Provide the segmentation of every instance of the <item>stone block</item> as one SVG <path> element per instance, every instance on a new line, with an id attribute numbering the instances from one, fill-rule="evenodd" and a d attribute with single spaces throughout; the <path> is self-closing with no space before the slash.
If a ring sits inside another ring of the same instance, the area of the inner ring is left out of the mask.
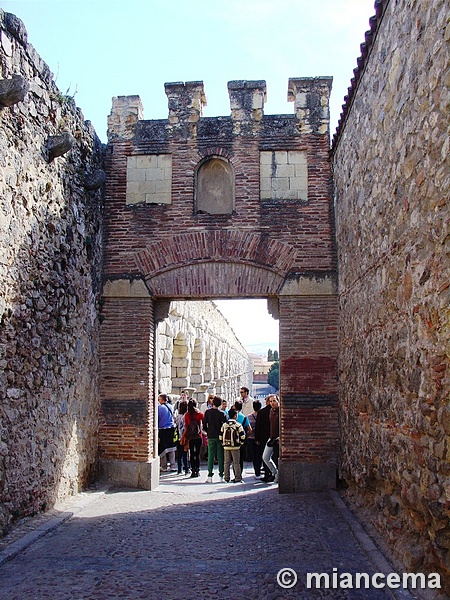
<path id="1" fill-rule="evenodd" d="M 170 364 L 161 364 L 160 367 L 160 377 L 165 377 L 163 378 L 170 377 L 171 377 L 171 368 Z"/>
<path id="2" fill-rule="evenodd" d="M 275 176 L 277 178 L 293 178 L 295 174 L 295 165 L 291 164 L 277 164 Z"/>
<path id="3" fill-rule="evenodd" d="M 187 378 L 190 371 L 187 367 L 177 367 L 176 369 L 172 369 L 172 374 L 177 378 Z"/>
<path id="4" fill-rule="evenodd" d="M 146 173 L 145 170 L 141 169 L 134 169 L 128 168 L 127 171 L 127 192 L 128 190 L 128 184 L 132 182 L 134 182 L 145 181 L 146 177 Z"/>
<path id="5" fill-rule="evenodd" d="M 142 155 L 140 156 L 131 156 L 127 157 L 127 191 L 126 200 L 127 204 L 134 204 L 142 202 L 149 204 L 155 203 L 160 204 L 171 204 L 171 182 L 172 176 L 171 155 Z"/>
<path id="6" fill-rule="evenodd" d="M 190 378 L 186 377 L 182 378 L 177 377 L 172 379 L 172 383 L 173 387 L 178 388 L 182 388 L 189 387 L 190 385 Z"/>
<path id="7" fill-rule="evenodd" d="M 174 356 L 173 355 L 171 362 L 172 367 L 180 368 L 182 367 L 186 367 L 187 365 L 187 359 L 185 358 L 178 358 Z"/>
<path id="8" fill-rule="evenodd" d="M 272 199 L 273 195 L 272 190 L 270 189 L 268 190 L 262 190 L 260 194 L 261 201 L 262 200 L 267 200 Z"/>
<path id="9" fill-rule="evenodd" d="M 335 464 L 331 463 L 311 463 L 285 462 L 280 459 L 279 466 L 279 489 L 280 493 L 294 493 L 317 492 L 335 489 L 337 484 L 337 468 Z"/>
<path id="10" fill-rule="evenodd" d="M 281 200 L 282 199 L 289 200 L 294 200 L 296 201 L 302 199 L 300 193 L 296 190 L 290 189 L 281 193 L 282 192 L 277 192 L 277 196 L 279 196 Z"/>
<path id="11" fill-rule="evenodd" d="M 182 358 L 186 360 L 187 360 L 186 355 L 187 357 L 187 348 L 185 345 L 181 345 L 175 342 L 174 343 L 173 350 L 173 354 L 174 358 Z"/>
<path id="12" fill-rule="evenodd" d="M 127 159 L 127 171 L 130 170 L 135 170 L 138 168 L 137 165 L 137 161 L 138 157 L 136 156 L 129 156 Z"/>
<path id="13" fill-rule="evenodd" d="M 274 152 L 275 156 L 275 161 L 277 166 L 280 165 L 284 165 L 288 164 L 288 152 L 286 151 L 276 151 Z"/>
<path id="14" fill-rule="evenodd" d="M 171 353 L 169 350 L 165 349 L 163 349 L 162 352 L 162 363 L 165 364 L 169 364 L 170 366 L 171 360 Z"/>
<path id="15" fill-rule="evenodd" d="M 289 183 L 289 179 L 286 177 L 277 177 L 272 179 L 272 190 L 275 192 L 287 190 L 291 189 L 290 188 Z"/>
<path id="16" fill-rule="evenodd" d="M 137 179 L 133 179 L 129 181 L 127 181 L 127 185 L 126 189 L 127 197 L 128 199 L 128 196 L 134 196 L 138 197 L 139 191 L 139 182 Z"/>
<path id="17" fill-rule="evenodd" d="M 260 180 L 260 188 L 261 192 L 265 191 L 263 192 L 271 191 L 271 180 L 270 171 L 268 175 L 269 176 L 262 176 Z"/>
<path id="18" fill-rule="evenodd" d="M 157 166 L 162 168 L 163 169 L 171 169 L 172 163 L 172 155 L 170 154 L 160 154 L 162 155 L 157 155 Z"/>
<path id="19" fill-rule="evenodd" d="M 101 479 L 116 486 L 128 487 L 136 489 L 152 490 L 157 488 L 159 484 L 159 456 L 156 459 L 146 462 L 115 460 L 101 460 L 99 464 L 99 474 Z"/>
<path id="20" fill-rule="evenodd" d="M 291 177 L 289 180 L 291 190 L 298 190 L 303 192 L 307 195 L 307 181 L 305 177 Z"/>
<path id="21" fill-rule="evenodd" d="M 270 151 L 264 151 L 260 152 L 260 163 L 261 167 L 267 168 L 267 166 L 271 166 L 272 162 L 272 152 Z"/>

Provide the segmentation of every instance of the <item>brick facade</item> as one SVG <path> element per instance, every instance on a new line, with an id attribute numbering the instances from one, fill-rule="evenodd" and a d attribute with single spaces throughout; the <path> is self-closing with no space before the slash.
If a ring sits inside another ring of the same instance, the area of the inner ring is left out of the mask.
<path id="1" fill-rule="evenodd" d="M 146 461 L 154 442 L 152 429 L 147 426 L 155 418 L 151 411 L 153 394 L 152 380 L 153 358 L 153 330 L 154 325 L 153 310 L 153 301 L 145 298 L 106 298 L 102 311 L 101 344 L 102 367 L 100 384 L 102 393 L 102 420 L 100 429 L 101 433 L 99 443 L 101 460 L 115 459 L 119 458 L 126 461 Z"/>
<path id="2" fill-rule="evenodd" d="M 295 103 L 295 115 L 264 116 L 265 82 L 229 82 L 231 117 L 203 118 L 201 113 L 205 98 L 202 82 L 165 85 L 169 101 L 168 120 L 145 121 L 139 97 L 115 98 L 109 119 L 106 203 L 105 281 L 124 280 L 145 282 L 150 303 L 158 298 L 177 299 L 266 297 L 279 300 L 282 339 L 280 356 L 282 384 L 283 448 L 280 487 L 287 492 L 299 487 L 288 473 L 308 469 L 308 480 L 302 488 L 335 486 L 337 431 L 336 382 L 336 291 L 334 287 L 336 260 L 331 202 L 331 173 L 329 155 L 328 103 L 331 83 L 330 78 L 290 79 L 288 92 Z M 227 165 L 220 184 L 208 181 L 206 172 L 205 196 L 199 211 L 196 201 L 197 173 L 210 159 Z M 296 412 L 308 410 L 308 424 L 314 419 L 315 437 L 326 427 L 327 444 L 305 441 Z M 171 167 L 171 199 L 167 198 L 167 181 L 162 185 L 160 203 L 153 192 L 156 179 L 165 176 L 154 168 L 161 156 Z M 104 356 L 106 370 L 118 370 L 114 358 Z M 224 186 L 225 205 L 221 205 L 220 185 Z M 305 395 L 309 396 L 312 407 L 303 407 Z M 116 323 L 118 338 L 126 324 Z M 108 398 L 103 393 L 104 409 L 108 411 Z M 310 372 L 309 379 L 301 371 L 306 365 Z M 310 478 L 311 469 L 319 472 L 317 478 Z M 305 320 L 297 311 L 304 310 Z"/>
<path id="3" fill-rule="evenodd" d="M 335 466 L 339 444 L 337 378 L 338 319 L 336 303 L 333 297 L 308 296 L 298 297 L 289 296 L 280 298 L 280 372 L 282 406 L 281 419 L 281 456 L 289 491 L 304 491 L 321 487 L 323 480 L 336 481 Z"/>

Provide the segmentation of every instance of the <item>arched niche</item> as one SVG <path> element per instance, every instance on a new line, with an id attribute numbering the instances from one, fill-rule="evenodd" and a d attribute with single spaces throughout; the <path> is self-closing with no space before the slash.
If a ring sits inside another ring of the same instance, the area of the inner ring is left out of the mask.
<path id="1" fill-rule="evenodd" d="M 235 205 L 235 178 L 233 166 L 226 160 L 220 157 L 211 157 L 202 161 L 199 165 L 196 171 L 195 192 L 195 212 L 214 215 L 225 214 L 230 214 L 234 211 Z"/>

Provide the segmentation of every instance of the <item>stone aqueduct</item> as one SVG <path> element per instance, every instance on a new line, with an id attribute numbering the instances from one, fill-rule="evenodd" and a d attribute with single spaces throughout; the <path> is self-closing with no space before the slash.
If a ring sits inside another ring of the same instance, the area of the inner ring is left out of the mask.
<path id="1" fill-rule="evenodd" d="M 61 95 L 47 66 L 28 42 L 23 22 L 0 10 L 0 228 L 1 234 L 0 289 L 0 526 L 5 531 L 14 518 L 49 508 L 58 497 L 73 493 L 98 475 L 98 468 L 118 482 L 151 489 L 158 479 L 154 415 L 158 382 L 167 377 L 169 356 L 161 346 L 172 309 L 179 312 L 187 299 L 203 302 L 216 298 L 265 298 L 280 324 L 281 436 L 280 492 L 335 488 L 337 476 L 347 484 L 346 498 L 366 508 L 371 519 L 409 569 L 449 573 L 450 442 L 450 307 L 448 84 L 450 26 L 446 0 L 377 0 L 330 152 L 328 103 L 331 78 L 290 78 L 287 95 L 294 104 L 293 115 L 264 115 L 265 81 L 229 81 L 230 117 L 203 118 L 205 95 L 202 82 L 166 84 L 169 119 L 145 121 L 139 97 L 115 97 L 108 123 L 108 144 L 104 148 L 72 99 Z M 226 387 L 217 359 L 194 337 L 190 355 L 201 363 L 199 378 Z"/>
<path id="2" fill-rule="evenodd" d="M 252 361 L 223 316 L 211 302 L 182 302 L 172 301 L 168 307 L 169 315 L 158 323 L 155 337 L 157 346 L 156 353 L 158 360 L 156 371 L 159 392 L 175 395 L 179 395 L 183 389 L 191 389 L 194 396 L 200 404 L 206 401 L 208 394 L 213 393 L 218 395 L 229 403 L 236 399 L 238 390 L 242 385 L 251 388 L 253 377 L 253 366 Z"/>

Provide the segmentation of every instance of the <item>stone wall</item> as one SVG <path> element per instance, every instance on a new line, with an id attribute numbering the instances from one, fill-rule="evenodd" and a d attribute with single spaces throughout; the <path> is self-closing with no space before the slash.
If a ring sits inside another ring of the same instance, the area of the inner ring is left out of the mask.
<path id="1" fill-rule="evenodd" d="M 450 575 L 450 531 L 449 524 L 450 494 L 450 334 L 449 137 L 449 51 L 450 29 L 446 0 L 394 0 L 376 3 L 377 17 L 372 20 L 358 65 L 365 69 L 357 68 L 333 150 L 340 287 L 341 476 L 349 483 L 347 497 L 370 509 L 372 523 L 383 533 L 410 571 L 437 571 Z"/>
<path id="2" fill-rule="evenodd" d="M 158 380 L 159 392 L 178 395 L 185 388 L 192 388 L 193 396 L 201 403 L 205 401 L 208 393 L 215 393 L 230 403 L 239 397 L 239 389 L 243 385 L 251 389 L 253 366 L 247 352 L 237 338 L 227 321 L 213 303 L 204 301 L 180 302 L 171 302 L 168 316 L 158 324 L 157 331 L 158 357 Z"/>
<path id="3" fill-rule="evenodd" d="M 27 33 L 21 20 L 0 10 L 0 320 L 0 531 L 7 529 L 12 519 L 50 507 L 57 498 L 76 492 L 92 478 L 96 469 L 98 406 L 98 327 L 97 312 L 100 290 L 102 192 L 94 190 L 101 184 L 103 149 L 90 123 L 85 122 L 73 99 L 60 93 L 47 66 L 27 41 Z"/>

